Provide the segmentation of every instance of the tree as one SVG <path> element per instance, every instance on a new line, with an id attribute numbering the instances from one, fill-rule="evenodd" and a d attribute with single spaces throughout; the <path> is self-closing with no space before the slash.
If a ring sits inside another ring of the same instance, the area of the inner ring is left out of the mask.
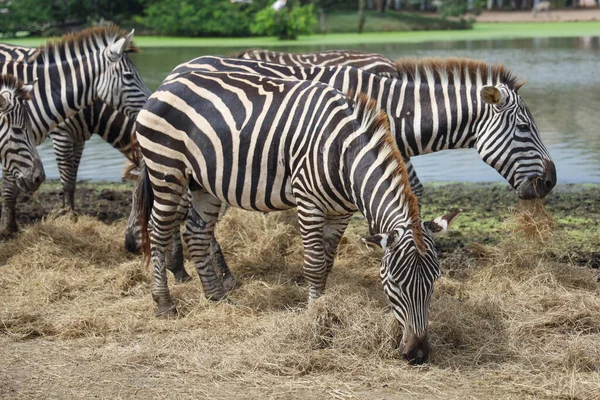
<path id="1" fill-rule="evenodd" d="M 359 4 L 358 12 L 359 20 L 358 33 L 362 33 L 364 29 L 365 21 L 365 16 L 366 0 L 359 0 L 358 4 Z"/>
<path id="2" fill-rule="evenodd" d="M 277 11 L 270 6 L 267 7 L 257 13 L 253 22 L 250 27 L 252 33 L 260 35 L 278 36 L 279 40 L 294 40 L 301 34 L 308 34 L 312 33 L 312 27 L 317 23 L 314 13 L 314 8 L 313 4 L 308 4 L 304 6 L 295 1 L 288 1 L 285 7 Z"/>

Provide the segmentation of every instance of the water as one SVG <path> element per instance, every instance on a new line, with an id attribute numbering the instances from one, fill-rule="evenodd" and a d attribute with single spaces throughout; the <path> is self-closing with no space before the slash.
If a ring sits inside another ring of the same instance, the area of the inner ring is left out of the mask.
<path id="1" fill-rule="evenodd" d="M 392 59 L 403 57 L 468 57 L 494 63 L 503 63 L 527 82 L 520 92 L 533 114 L 544 141 L 556 163 L 559 183 L 600 183 L 600 63 L 600 37 L 583 37 L 579 38 L 552 38 L 505 40 L 468 41 L 410 44 L 390 44 L 345 46 L 345 48 L 381 53 Z M 477 182 L 502 181 L 503 177 L 480 160 L 474 149 L 446 151 L 414 158 L 413 163 L 422 181 L 454 181 Z M 142 53 L 134 55 L 134 61 L 151 90 L 155 90 L 164 78 L 177 64 L 202 55 L 230 55 L 245 49 L 201 48 L 144 49 Z M 95 135 L 86 145 L 78 175 L 79 179 L 106 180 L 120 180 L 125 158 Z M 39 149 L 49 179 L 59 178 L 50 141 L 46 141 Z M 333 49 L 327 46 L 307 46 L 288 48 L 276 48 L 280 51 L 306 52 Z"/>

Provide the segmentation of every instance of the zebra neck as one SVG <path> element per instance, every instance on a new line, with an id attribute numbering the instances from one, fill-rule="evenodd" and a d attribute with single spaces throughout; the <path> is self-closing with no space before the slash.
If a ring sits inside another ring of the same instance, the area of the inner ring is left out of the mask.
<path id="1" fill-rule="evenodd" d="M 463 85 L 459 87 L 437 84 L 431 87 L 415 78 L 415 82 L 397 81 L 395 84 L 393 101 L 387 106 L 387 112 L 390 117 L 390 128 L 395 137 L 400 152 L 404 157 L 408 157 L 430 153 L 442 150 L 474 147 L 476 140 L 476 132 L 484 108 L 479 95 L 480 88 L 475 85 Z"/>
<path id="2" fill-rule="evenodd" d="M 382 157 L 376 152 L 372 151 L 361 157 L 360 154 L 345 154 L 345 166 L 342 175 L 347 183 L 349 195 L 356 207 L 365 217 L 368 221 L 370 232 L 375 233 L 382 233 L 391 231 L 400 226 L 405 226 L 410 223 L 411 213 L 409 204 L 409 197 L 414 196 L 410 190 L 407 173 L 402 174 L 398 163 L 395 159 Z"/>

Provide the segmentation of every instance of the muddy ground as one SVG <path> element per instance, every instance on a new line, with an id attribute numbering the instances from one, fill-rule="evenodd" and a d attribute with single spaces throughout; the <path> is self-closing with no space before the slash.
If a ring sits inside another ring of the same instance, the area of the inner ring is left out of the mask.
<path id="1" fill-rule="evenodd" d="M 424 219 L 430 219 L 443 214 L 454 208 L 461 208 L 463 212 L 447 236 L 442 238 L 436 243 L 441 256 L 463 250 L 468 255 L 469 245 L 474 243 L 489 244 L 496 244 L 502 239 L 501 224 L 514 210 L 518 202 L 515 194 L 507 185 L 499 183 L 479 184 L 445 183 L 441 184 L 426 184 L 425 194 L 422 202 Z M 560 185 L 543 201 L 548 212 L 555 220 L 559 229 L 565 233 L 564 246 L 559 249 L 553 249 L 557 260 L 571 262 L 578 265 L 594 268 L 600 268 L 600 185 Z M 94 217 L 105 223 L 111 223 L 128 217 L 131 205 L 131 185 L 126 183 L 102 182 L 80 182 L 76 192 L 76 205 L 77 213 Z M 39 221 L 49 213 L 59 211 L 62 206 L 62 196 L 60 186 L 56 181 L 44 184 L 35 195 L 22 195 L 19 200 L 17 221 L 22 227 Z M 354 223 L 362 222 L 362 216 L 357 214 Z"/>

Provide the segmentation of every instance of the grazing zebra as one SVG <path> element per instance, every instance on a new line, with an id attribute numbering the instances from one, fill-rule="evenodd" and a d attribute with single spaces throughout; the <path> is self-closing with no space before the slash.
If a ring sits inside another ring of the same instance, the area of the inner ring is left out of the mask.
<path id="1" fill-rule="evenodd" d="M 27 62 L 17 61 L 0 62 L 0 72 L 14 75 L 21 79 L 39 79 L 30 99 L 27 103 L 36 144 L 40 144 L 53 129 L 66 119 L 74 117 L 78 112 L 92 105 L 95 100 L 100 100 L 133 120 L 150 94 L 138 72 L 125 53 L 137 50 L 132 43 L 133 32 L 128 34 L 113 26 L 88 29 L 76 34 L 66 35 L 59 40 L 49 42 L 38 50 Z M 9 234 L 17 229 L 14 218 L 17 190 L 15 189 L 12 197 L 4 197 L 3 217 L 0 232 Z M 64 137 L 65 132 L 59 128 L 54 137 L 66 142 L 70 139 Z M 4 181 L 5 186 L 11 183 Z"/>
<path id="2" fill-rule="evenodd" d="M 221 299 L 227 294 L 220 277 L 215 271 L 208 250 L 222 202 L 248 210 L 267 212 L 297 207 L 304 252 L 304 273 L 309 285 L 309 304 L 322 293 L 340 239 L 353 213 L 359 210 L 367 219 L 372 236 L 369 240 L 385 249 L 380 272 L 384 287 L 397 319 L 404 328 L 403 353 L 410 362 L 426 361 L 429 351 L 427 332 L 428 309 L 434 282 L 441 272 L 432 240 L 432 232 L 443 229 L 454 215 L 425 224 L 420 221 L 417 198 L 411 193 L 402 159 L 389 132 L 386 116 L 366 96 L 360 95 L 352 102 L 334 88 L 317 82 L 267 78 L 254 74 L 193 71 L 181 74 L 165 81 L 149 99 L 137 119 L 136 133 L 145 163 L 138 184 L 138 211 L 141 220 L 145 254 L 154 264 L 153 300 L 158 304 L 158 315 L 170 315 L 176 312 L 168 289 L 164 256 L 171 242 L 181 197 L 188 188 L 197 218 L 188 218 L 191 234 L 189 250 L 201 280 L 206 298 Z"/>
<path id="3" fill-rule="evenodd" d="M 135 128 L 134 121 L 100 100 L 96 100 L 92 106 L 86 108 L 57 125 L 48 135 L 53 139 L 53 145 L 61 180 L 63 192 L 63 205 L 74 210 L 74 196 L 78 169 L 84 145 L 93 133 L 97 133 L 108 143 L 118 150 L 131 161 L 136 161 L 131 146 L 131 136 Z M 0 44 L 0 61 L 26 61 L 38 52 L 37 48 Z"/>
<path id="4" fill-rule="evenodd" d="M 395 77 L 397 73 L 396 65 L 393 61 L 377 53 L 369 53 L 357 51 L 343 50 L 336 50 L 308 53 L 288 53 L 257 49 L 255 50 L 248 50 L 237 55 L 237 58 L 246 59 L 262 60 L 285 65 L 306 66 L 324 67 L 329 66 L 349 66 L 358 68 L 376 74 L 389 77 Z"/>
<path id="5" fill-rule="evenodd" d="M 367 94 L 377 102 L 378 107 L 387 112 L 392 133 L 403 157 L 407 158 L 440 150 L 476 147 L 482 159 L 497 170 L 511 185 L 521 198 L 543 197 L 554 187 L 556 180 L 555 167 L 542 141 L 532 116 L 517 91 L 521 85 L 512 74 L 502 66 L 461 59 L 406 61 L 399 63 L 398 70 L 403 79 L 398 80 L 379 77 L 354 68 L 342 67 L 312 68 L 287 66 L 258 61 L 205 56 L 180 65 L 172 73 L 173 77 L 182 72 L 207 70 L 216 71 L 236 71 L 274 77 L 316 80 L 329 84 L 342 91 L 353 89 Z M 142 247 L 134 210 L 128 221 L 125 240 L 127 249 L 137 251 Z M 167 267 L 179 278 L 188 275 L 183 271 L 183 263 L 171 257 Z M 179 254 L 183 251 L 175 248 L 180 245 L 178 227 L 172 253 Z"/>
<path id="6" fill-rule="evenodd" d="M 34 84 L 24 84 L 11 75 L 0 75 L 0 155 L 3 175 L 6 181 L 13 182 L 10 186 L 26 192 L 34 192 L 45 179 L 44 169 L 32 139 L 31 126 L 24 101 L 28 100 Z M 10 187 L 3 187 L 3 192 Z"/>

